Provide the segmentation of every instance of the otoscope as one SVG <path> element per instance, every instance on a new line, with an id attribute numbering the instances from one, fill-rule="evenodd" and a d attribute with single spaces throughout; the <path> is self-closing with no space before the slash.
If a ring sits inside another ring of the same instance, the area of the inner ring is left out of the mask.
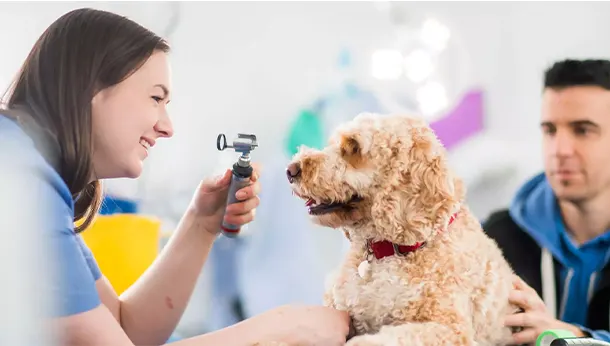
<path id="1" fill-rule="evenodd" d="M 555 329 L 551 329 L 543 332 L 539 335 L 536 342 L 536 346 L 568 346 L 572 345 L 589 346 L 610 346 L 610 343 L 604 341 L 598 340 L 588 337 L 576 337 L 572 332 L 565 330 Z"/>
<path id="2" fill-rule="evenodd" d="M 237 161 L 232 167 L 232 178 L 228 193 L 227 206 L 240 201 L 236 197 L 236 192 L 250 184 L 250 178 L 253 172 L 253 168 L 250 164 L 250 152 L 254 150 L 258 145 L 256 136 L 252 134 L 243 134 L 239 133 L 238 138 L 234 140 L 232 145 L 227 145 L 226 135 L 220 133 L 217 139 L 217 148 L 220 152 L 227 148 L 233 149 L 241 154 Z M 224 221 L 224 217 L 221 226 L 222 234 L 227 237 L 234 238 L 240 233 L 240 227 L 236 225 L 230 224 Z"/>

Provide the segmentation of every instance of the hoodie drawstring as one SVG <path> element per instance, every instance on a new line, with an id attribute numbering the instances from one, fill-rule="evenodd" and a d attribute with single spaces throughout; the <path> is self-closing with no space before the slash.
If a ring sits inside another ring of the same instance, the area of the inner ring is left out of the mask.
<path id="1" fill-rule="evenodd" d="M 565 309 L 567 302 L 570 285 L 572 277 L 573 277 L 574 271 L 571 267 L 568 271 L 564 284 L 562 297 L 559 316 L 555 317 L 560 320 L 561 320 L 563 316 L 565 313 Z"/>
<path id="2" fill-rule="evenodd" d="M 543 247 L 541 255 L 541 271 L 542 293 L 542 297 L 545 304 L 549 313 L 556 318 L 558 318 L 557 314 L 556 299 L 555 274 L 553 257 L 549 250 Z"/>
<path id="3" fill-rule="evenodd" d="M 559 315 L 557 315 L 556 298 L 556 291 L 554 263 L 552 254 L 545 248 L 542 249 L 541 260 L 542 297 L 549 313 L 556 318 L 559 319 L 563 316 L 565 307 L 567 301 L 570 282 L 574 273 L 573 269 L 569 269 L 564 284 Z M 588 292 L 587 290 L 588 305 L 590 303 L 595 291 L 598 272 L 594 272 L 589 279 Z"/>
<path id="4" fill-rule="evenodd" d="M 596 281 L 598 272 L 594 272 L 590 277 L 588 290 L 587 299 L 588 304 L 590 303 L 595 291 Z"/>

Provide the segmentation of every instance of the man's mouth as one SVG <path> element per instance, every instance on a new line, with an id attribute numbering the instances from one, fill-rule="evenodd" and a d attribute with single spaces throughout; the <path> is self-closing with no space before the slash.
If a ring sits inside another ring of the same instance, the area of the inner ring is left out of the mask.
<path id="1" fill-rule="evenodd" d="M 327 214 L 341 210 L 347 211 L 351 210 L 355 208 L 358 202 L 362 201 L 361 197 L 355 195 L 350 199 L 346 202 L 330 202 L 318 201 L 312 198 L 308 199 L 305 205 L 308 207 L 308 211 L 310 215 L 322 215 Z"/>

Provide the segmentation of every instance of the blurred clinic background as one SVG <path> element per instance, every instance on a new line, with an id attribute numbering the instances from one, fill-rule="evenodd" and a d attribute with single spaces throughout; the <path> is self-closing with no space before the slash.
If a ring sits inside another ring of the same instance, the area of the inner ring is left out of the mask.
<path id="1" fill-rule="evenodd" d="M 159 143 L 146 162 L 144 173 L 138 180 L 105 181 L 107 199 L 102 214 L 84 235 L 103 271 L 120 294 L 145 270 L 176 226 L 200 180 L 229 168 L 239 155 L 216 149 L 216 135 L 224 132 L 231 141 L 239 132 L 256 134 L 260 146 L 251 155 L 261 165 L 263 190 L 256 220 L 237 239 L 219 238 L 175 335 L 176 339 L 217 329 L 285 303 L 321 303 L 325 276 L 337 265 L 347 244 L 341 232 L 311 225 L 302 203 L 290 194 L 283 168 L 299 144 L 321 147 L 334 127 L 361 112 L 417 112 L 427 117 L 450 152 L 451 163 L 467 184 L 469 205 L 482 220 L 491 210 L 507 205 L 520 182 L 542 169 L 538 120 L 543 70 L 555 60 L 567 58 L 610 57 L 610 46 L 603 33 L 610 29 L 610 2 L 300 2 L 0 2 L 0 87 L 4 92 L 37 38 L 51 22 L 72 8 L 93 7 L 123 14 L 165 36 L 173 47 L 173 99 L 169 107 L 175 128 L 175 138 Z M 12 220 L 0 220 L 4 238 L 0 272 L 23 280 L 7 280 L 4 289 L 23 294 L 21 302 L 35 304 L 35 286 L 40 277 L 32 274 L 18 244 L 29 241 L 15 231 L 28 218 L 25 213 L 15 213 Z M 12 297 L 13 305 L 2 305 L 19 311 L 25 319 L 38 308 L 27 309 Z M 41 344 L 30 339 L 1 344 Z M 20 205 L 0 198 L 2 208 Z M 13 336 L 33 336 L 13 327 Z M 9 184 L 1 189 L 17 188 L 18 184 Z M 12 340 L 4 331 L 1 337 Z"/>

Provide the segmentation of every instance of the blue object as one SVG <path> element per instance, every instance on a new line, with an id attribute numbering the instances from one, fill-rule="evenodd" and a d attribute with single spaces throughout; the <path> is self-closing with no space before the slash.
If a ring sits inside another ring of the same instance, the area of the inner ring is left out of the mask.
<path id="1" fill-rule="evenodd" d="M 105 196 L 98 214 L 104 215 L 108 215 L 120 213 L 123 214 L 134 214 L 138 212 L 138 206 L 137 202 L 130 200 L 112 196 L 109 195 Z"/>
<path id="2" fill-rule="evenodd" d="M 347 68 L 351 66 L 352 60 L 351 53 L 349 49 L 344 47 L 345 48 L 342 48 L 339 54 L 338 61 L 338 66 L 341 68 Z"/>
<path id="3" fill-rule="evenodd" d="M 72 315 L 91 310 L 101 304 L 94 282 L 101 277 L 100 270 L 90 251 L 80 236 L 73 231 L 74 203 L 69 189 L 57 172 L 53 169 L 36 148 L 32 139 L 12 120 L 0 114 L 0 159 L 5 161 L 6 169 L 18 172 L 28 181 L 32 189 L 38 192 L 38 196 L 41 201 L 40 205 L 48 208 L 35 210 L 36 214 L 45 220 L 46 227 L 39 230 L 42 244 L 47 245 L 52 258 L 45 266 L 52 274 L 47 281 L 38 282 L 38 291 L 48 299 L 56 303 L 52 312 L 53 317 Z M 19 196 L 2 196 L 2 198 L 17 200 Z"/>

